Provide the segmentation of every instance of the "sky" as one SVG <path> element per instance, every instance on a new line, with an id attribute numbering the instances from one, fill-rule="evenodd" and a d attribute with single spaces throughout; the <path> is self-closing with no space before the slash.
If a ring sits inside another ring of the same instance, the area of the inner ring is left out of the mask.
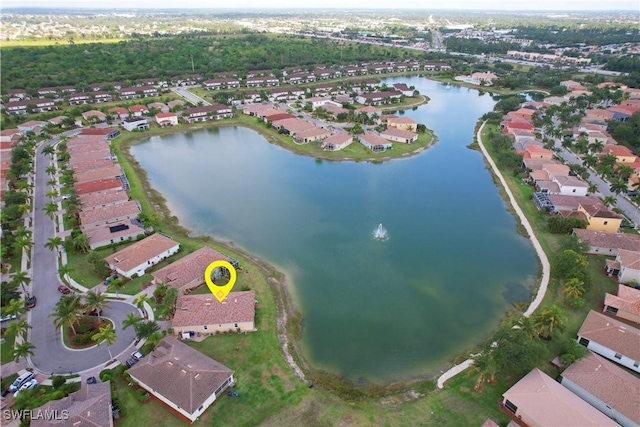
<path id="1" fill-rule="evenodd" d="M 111 0 L 97 4 L 93 4 L 84 0 L 3 0 L 2 9 L 20 7 L 71 8 L 118 8 L 159 9 L 182 8 L 221 9 L 264 8 L 267 3 L 269 8 L 329 8 L 352 9 L 414 9 L 437 10 L 453 9 L 462 10 L 553 10 L 557 11 L 570 10 L 628 10 L 637 11 L 640 15 L 640 0 L 542 0 L 518 2 L 511 0 L 449 0 L 445 1 L 427 0 L 311 0 L 272 0 L 268 2 L 253 0 L 235 0 L 230 2 L 219 0 L 190 0 L 183 2 L 177 2 L 170 0 Z"/>

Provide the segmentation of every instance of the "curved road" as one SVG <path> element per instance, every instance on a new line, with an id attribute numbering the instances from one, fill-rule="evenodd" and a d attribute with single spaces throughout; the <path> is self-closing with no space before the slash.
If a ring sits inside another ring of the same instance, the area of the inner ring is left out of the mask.
<path id="1" fill-rule="evenodd" d="M 60 284 L 57 272 L 57 256 L 55 252 L 47 249 L 44 245 L 50 237 L 55 236 L 54 222 L 44 213 L 43 208 L 48 201 L 46 197 L 48 176 L 45 168 L 51 164 L 50 156 L 42 154 L 42 148 L 57 141 L 50 140 L 41 144 L 36 151 L 34 193 L 32 269 L 32 294 L 37 297 L 37 305 L 29 311 L 31 329 L 29 335 L 30 342 L 35 345 L 34 356 L 29 357 L 31 365 L 41 372 L 49 374 L 68 374 L 72 372 L 79 372 L 107 363 L 110 358 L 106 344 L 86 350 L 77 351 L 68 349 L 63 345 L 60 331 L 55 329 L 50 313 L 61 296 L 57 289 Z M 110 307 L 104 310 L 104 317 L 111 319 L 115 325 L 117 340 L 110 348 L 114 358 L 128 349 L 135 340 L 135 333 L 132 329 L 122 330 L 122 321 L 130 312 L 139 313 L 135 306 L 123 302 L 109 301 Z"/>

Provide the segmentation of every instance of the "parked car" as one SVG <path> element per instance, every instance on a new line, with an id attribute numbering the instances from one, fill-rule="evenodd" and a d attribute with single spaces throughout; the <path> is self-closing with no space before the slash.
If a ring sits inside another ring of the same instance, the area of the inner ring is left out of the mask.
<path id="1" fill-rule="evenodd" d="M 138 352 L 140 351 L 136 351 L 131 354 L 132 358 L 133 358 L 137 361 L 141 360 L 143 357 L 142 353 Z"/>
<path id="2" fill-rule="evenodd" d="M 87 377 L 86 383 L 89 384 L 96 384 L 97 382 L 97 381 L 96 377 L 89 377 L 88 379 Z"/>
<path id="3" fill-rule="evenodd" d="M 35 295 L 33 295 L 26 299 L 26 307 L 30 309 L 30 308 L 34 308 L 36 306 L 36 302 L 37 300 Z"/>
<path id="4" fill-rule="evenodd" d="M 18 317 L 17 316 L 16 314 L 9 314 L 5 315 L 0 318 L 0 322 L 11 321 L 9 320 L 14 320 Z"/>
<path id="5" fill-rule="evenodd" d="M 27 371 L 18 377 L 9 387 L 9 391 L 11 392 L 15 392 L 19 390 L 25 383 L 35 378 L 35 374 L 33 372 Z"/>
<path id="6" fill-rule="evenodd" d="M 38 381 L 34 378 L 33 378 L 22 385 L 19 390 L 17 390 L 14 394 L 14 398 L 18 396 L 21 391 L 26 390 L 34 389 L 38 384 Z"/>
<path id="7" fill-rule="evenodd" d="M 231 397 L 239 397 L 239 394 L 235 391 L 232 390 L 227 392 L 227 395 Z"/>
<path id="8" fill-rule="evenodd" d="M 67 286 L 61 285 L 58 287 L 58 291 L 64 295 L 67 295 L 71 293 L 71 291 Z"/>
<path id="9" fill-rule="evenodd" d="M 130 368 L 134 366 L 137 362 L 137 360 L 132 357 L 127 360 L 126 363 L 127 368 Z"/>

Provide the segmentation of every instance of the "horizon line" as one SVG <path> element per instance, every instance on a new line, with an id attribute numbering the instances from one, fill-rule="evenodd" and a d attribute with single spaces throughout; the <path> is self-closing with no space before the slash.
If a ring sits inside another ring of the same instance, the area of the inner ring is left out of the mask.
<path id="1" fill-rule="evenodd" d="M 61 10 L 84 11 L 107 10 L 127 11 L 150 10 L 176 11 L 195 10 L 203 10 L 212 11 L 219 10 L 243 12 L 244 11 L 271 11 L 298 10 L 302 9 L 307 10 L 365 11 L 378 11 L 382 10 L 397 11 L 425 11 L 486 12 L 523 13 L 524 12 L 552 12 L 554 13 L 565 12 L 634 12 L 638 10 L 634 8 L 624 9 L 540 9 L 499 9 L 491 8 L 483 9 L 461 8 L 435 8 L 401 7 L 392 8 L 380 7 L 320 7 L 316 6 L 310 7 L 301 6 L 297 7 L 228 7 L 224 6 L 212 7 L 185 7 L 181 8 L 156 6 L 124 7 L 111 7 L 101 6 L 89 7 L 85 6 L 81 7 L 65 6 L 10 6 L 8 7 L 3 7 L 2 11 L 6 12 L 12 10 Z"/>

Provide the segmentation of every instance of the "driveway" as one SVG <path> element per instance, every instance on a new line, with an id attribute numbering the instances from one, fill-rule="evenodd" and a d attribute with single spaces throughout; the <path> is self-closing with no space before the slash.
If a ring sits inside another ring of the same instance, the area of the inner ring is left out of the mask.
<path id="1" fill-rule="evenodd" d="M 62 342 L 60 331 L 54 328 L 53 319 L 49 316 L 61 295 L 56 288 L 61 284 L 57 274 L 57 254 L 44 246 L 49 238 L 55 236 L 54 222 L 44 213 L 43 208 L 48 201 L 46 197 L 48 176 L 45 170 L 51 163 L 50 157 L 41 153 L 43 148 L 56 142 L 56 139 L 43 142 L 36 151 L 33 236 L 34 242 L 32 253 L 32 276 L 31 291 L 37 298 L 37 305 L 28 314 L 32 328 L 29 334 L 29 341 L 35 345 L 34 354 L 30 359 L 32 366 L 45 373 L 63 373 L 78 372 L 105 364 L 110 358 L 106 345 L 80 351 L 67 349 Z M 124 332 L 121 327 L 123 319 L 131 312 L 139 313 L 136 307 L 124 302 L 110 301 L 110 307 L 104 311 L 104 316 L 114 322 L 118 340 L 110 347 L 114 357 L 129 349 L 135 339 L 135 332 L 130 328 Z"/>

